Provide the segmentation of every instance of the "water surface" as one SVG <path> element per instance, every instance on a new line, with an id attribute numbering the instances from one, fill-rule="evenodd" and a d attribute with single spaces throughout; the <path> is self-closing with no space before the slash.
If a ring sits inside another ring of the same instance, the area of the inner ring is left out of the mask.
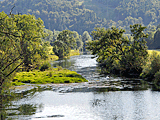
<path id="1" fill-rule="evenodd" d="M 150 89 L 142 91 L 119 91 L 111 92 L 113 91 L 108 92 L 92 91 L 87 92 L 83 91 L 79 92 L 69 92 L 69 93 L 57 91 L 52 89 L 50 90 L 42 91 L 27 95 L 28 96 L 12 103 L 18 106 L 23 106 L 21 110 L 22 115 L 14 116 L 10 117 L 21 120 L 26 120 L 30 119 L 35 120 L 91 120 L 158 120 L 160 117 L 160 93 L 151 91 Z M 92 55 L 83 55 L 79 56 L 75 56 L 65 60 L 57 61 L 51 63 L 54 68 L 58 65 L 76 71 L 88 80 L 91 81 L 108 81 L 108 76 L 99 76 L 99 69 L 97 68 L 97 64 L 96 59 L 91 59 Z M 32 114 L 25 114 L 24 109 L 28 108 L 27 112 Z M 63 90 L 63 86 L 58 88 Z"/>

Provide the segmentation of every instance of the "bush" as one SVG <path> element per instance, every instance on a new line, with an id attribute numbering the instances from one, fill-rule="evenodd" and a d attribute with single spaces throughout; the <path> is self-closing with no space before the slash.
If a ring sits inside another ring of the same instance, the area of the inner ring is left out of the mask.
<path id="1" fill-rule="evenodd" d="M 42 64 L 40 68 L 40 71 L 44 71 L 50 68 L 51 68 L 51 67 L 50 63 L 46 62 Z"/>
<path id="2" fill-rule="evenodd" d="M 154 76 L 155 78 L 153 82 L 154 84 L 153 83 L 153 88 L 151 89 L 156 90 L 160 90 L 160 69 Z"/>
<path id="3" fill-rule="evenodd" d="M 155 52 L 153 52 L 150 56 L 147 63 L 143 68 L 142 75 L 141 73 L 142 78 L 146 79 L 147 81 L 151 81 L 155 78 L 155 74 L 160 70 L 160 56 Z"/>

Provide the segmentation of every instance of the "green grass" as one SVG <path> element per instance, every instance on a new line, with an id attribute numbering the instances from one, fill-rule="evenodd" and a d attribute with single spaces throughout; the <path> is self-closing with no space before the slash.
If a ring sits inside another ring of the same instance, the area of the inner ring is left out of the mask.
<path id="1" fill-rule="evenodd" d="M 58 68 L 54 68 L 54 69 L 46 71 L 39 71 L 37 70 L 29 72 L 22 72 L 16 73 L 16 75 L 13 80 L 12 85 L 20 85 L 24 83 L 38 84 L 55 83 L 72 83 L 87 82 L 87 80 L 80 75 L 74 71 L 72 71 L 65 69 L 59 70 Z"/>
<path id="2" fill-rule="evenodd" d="M 148 50 L 148 54 L 150 55 L 154 52 L 158 53 L 156 54 L 159 55 L 160 55 L 160 51 L 156 50 Z"/>
<path id="3" fill-rule="evenodd" d="M 70 56 L 73 56 L 80 55 L 79 50 L 71 50 L 70 52 Z"/>

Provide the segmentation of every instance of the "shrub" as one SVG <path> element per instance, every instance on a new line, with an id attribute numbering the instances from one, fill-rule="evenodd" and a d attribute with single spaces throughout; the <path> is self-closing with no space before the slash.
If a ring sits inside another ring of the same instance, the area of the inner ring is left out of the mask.
<path id="1" fill-rule="evenodd" d="M 150 56 L 146 65 L 144 67 L 143 65 L 143 70 L 141 75 L 142 77 L 143 79 L 144 77 L 147 81 L 151 81 L 155 78 L 155 74 L 160 70 L 160 56 L 156 53 L 158 52 L 153 52 Z"/>
<path id="2" fill-rule="evenodd" d="M 155 78 L 153 82 L 154 84 L 153 83 L 153 88 L 151 89 L 156 90 L 160 90 L 160 69 L 154 76 Z"/>
<path id="3" fill-rule="evenodd" d="M 50 68 L 51 68 L 51 67 L 50 63 L 46 62 L 42 64 L 40 68 L 40 71 L 44 71 Z"/>

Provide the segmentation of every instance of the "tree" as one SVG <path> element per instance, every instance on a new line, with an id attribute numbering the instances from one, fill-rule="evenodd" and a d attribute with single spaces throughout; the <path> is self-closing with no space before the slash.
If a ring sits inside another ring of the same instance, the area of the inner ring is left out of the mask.
<path id="1" fill-rule="evenodd" d="M 44 28 L 44 32 L 47 34 L 49 34 L 42 40 L 44 41 L 48 41 L 50 44 L 51 46 L 54 41 L 53 36 L 53 31 L 52 31 L 48 29 Z"/>
<path id="2" fill-rule="evenodd" d="M 133 37 L 133 41 L 130 42 L 128 46 L 125 47 L 127 47 L 126 54 L 122 56 L 120 63 L 120 66 L 121 64 L 122 68 L 126 68 L 122 71 L 125 76 L 131 76 L 129 75 L 133 76 L 132 75 L 137 77 L 141 74 L 142 70 L 142 68 L 146 63 L 148 55 L 146 42 L 144 38 L 147 38 L 148 36 L 148 34 L 143 33 L 144 29 L 146 29 L 146 27 L 143 27 L 143 26 L 139 24 L 134 24 L 136 25 L 130 25 L 131 35 Z"/>
<path id="3" fill-rule="evenodd" d="M 36 20 L 35 16 L 31 15 L 19 15 L 21 14 L 16 15 L 12 14 L 12 11 L 15 6 L 11 9 L 9 16 L 3 12 L 0 12 L 0 111 L 1 109 L 0 117 L 1 119 L 5 119 L 5 111 L 3 111 L 10 100 L 14 98 L 12 94 L 10 93 L 9 88 L 14 77 L 15 73 L 19 67 L 23 65 L 28 69 L 25 70 L 29 70 L 29 65 L 33 65 L 35 62 L 36 64 L 40 57 L 41 58 L 45 59 L 47 57 L 46 50 L 48 44 L 43 42 L 42 42 L 41 38 L 45 35 L 43 31 L 44 25 L 43 27 L 43 22 L 40 18 Z"/>
<path id="4" fill-rule="evenodd" d="M 1 12 L 0 15 L 0 94 L 3 94 L 8 92 L 7 89 L 6 88 L 8 87 L 7 85 L 12 78 L 13 78 L 15 70 L 21 65 L 23 64 L 21 60 L 23 58 L 22 54 L 20 50 L 21 50 L 20 45 L 20 35 L 17 29 L 16 23 L 14 21 L 12 16 L 11 18 L 11 14 L 9 15 L 8 15 L 3 12 Z M 5 91 L 4 91 L 5 89 L 7 90 Z"/>
<path id="5" fill-rule="evenodd" d="M 19 38 L 20 36 L 17 30 L 17 28 L 15 23 L 13 20 L 11 12 L 9 15 L 8 15 L 3 12 L 0 12 L 0 112 L 0 119 L 5 119 L 5 114 L 6 116 L 4 109 L 11 98 L 13 98 L 10 93 L 8 88 L 10 87 L 10 82 L 13 78 L 16 70 L 22 63 L 21 59 L 22 59 L 21 53 L 20 50 Z"/>
<path id="6" fill-rule="evenodd" d="M 154 35 L 154 40 L 153 44 L 154 48 L 159 49 L 160 49 L 160 29 L 159 27 Z"/>
<path id="7" fill-rule="evenodd" d="M 76 46 L 77 44 L 76 49 L 77 49 L 81 51 L 82 51 L 83 47 L 83 42 L 81 36 L 82 35 L 80 35 L 75 31 L 73 31 L 73 36 L 76 41 Z"/>
<path id="8" fill-rule="evenodd" d="M 40 52 L 45 49 L 42 49 L 43 45 L 45 46 L 44 42 L 43 44 L 41 37 L 42 39 L 45 35 L 43 28 L 44 29 L 43 21 L 40 18 L 36 19 L 35 16 L 31 15 L 27 15 L 25 14 L 23 15 L 14 15 L 13 20 L 15 23 L 18 31 L 20 35 L 19 40 L 20 38 L 20 45 L 21 53 L 23 57 L 23 64 L 25 68 L 25 70 L 29 71 L 32 67 L 34 68 L 37 66 L 35 65 L 39 60 L 41 58 L 46 58 L 46 54 L 47 54 L 44 50 L 42 55 Z M 45 56 L 42 56 L 43 55 Z"/>
<path id="9" fill-rule="evenodd" d="M 84 31 L 83 36 L 82 34 L 83 47 L 83 51 L 87 51 L 86 50 L 85 46 L 86 48 L 86 42 L 91 41 L 89 40 L 93 40 L 92 39 L 87 31 Z"/>
<path id="10" fill-rule="evenodd" d="M 133 41 L 129 41 L 128 38 L 122 36 L 124 35 L 125 30 L 119 29 L 115 27 L 110 28 L 112 29 L 96 28 L 96 31 L 92 31 L 92 34 L 94 41 L 89 42 L 87 48 L 88 50 L 92 51 L 92 54 L 97 56 L 98 57 L 97 60 L 102 70 L 102 72 L 106 73 L 110 73 L 122 75 L 129 77 L 130 76 L 133 74 L 139 75 L 142 71 L 142 67 L 145 63 L 147 56 L 147 48 L 145 40 L 141 39 L 144 37 L 146 37 L 148 36 L 144 34 L 143 31 L 146 27 L 142 27 L 142 26 L 138 24 L 134 24 L 136 25 L 130 26 L 133 39 Z"/>
<path id="11" fill-rule="evenodd" d="M 71 48 L 75 48 L 76 46 L 76 42 L 73 36 L 73 32 L 72 32 L 68 30 L 62 30 L 64 31 L 60 32 L 57 38 L 57 40 L 52 44 L 54 44 L 53 47 L 53 51 L 55 54 L 56 55 L 60 58 L 58 59 L 63 59 L 66 55 L 67 57 L 69 53 L 71 49 Z"/>
<path id="12" fill-rule="evenodd" d="M 32 64 L 37 61 L 36 60 L 37 56 L 40 56 L 40 58 L 45 58 L 46 54 L 45 53 L 44 55 L 46 43 L 42 43 L 41 37 L 44 35 L 43 30 L 43 22 L 41 19 L 37 19 L 32 15 L 14 15 L 12 14 L 8 15 L 3 12 L 0 12 L 0 94 L 3 94 L 8 93 L 8 88 L 7 84 L 10 84 L 10 82 L 13 78 L 16 71 L 21 65 L 23 65 L 28 68 L 28 65 Z"/>

